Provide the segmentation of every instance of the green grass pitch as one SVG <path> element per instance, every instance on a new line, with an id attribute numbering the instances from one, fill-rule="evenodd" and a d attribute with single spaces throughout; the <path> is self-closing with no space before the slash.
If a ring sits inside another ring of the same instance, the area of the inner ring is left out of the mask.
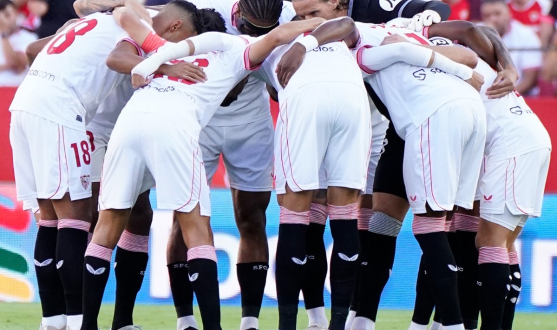
<path id="1" fill-rule="evenodd" d="M 0 330 L 28 330 L 37 329 L 40 322 L 40 304 L 0 303 Z M 134 321 L 145 330 L 175 330 L 175 316 L 173 307 L 169 305 L 160 306 L 150 305 L 138 305 L 135 310 Z M 519 330 L 553 330 L 557 328 L 557 314 L 520 313 L 516 316 L 514 329 Z M 411 311 L 380 310 L 377 323 L 377 330 L 407 330 L 411 317 Z M 222 330 L 235 330 L 239 328 L 241 311 L 239 307 L 222 307 Z M 266 330 L 276 329 L 278 314 L 276 308 L 263 308 L 260 321 L 260 330 Z M 108 330 L 111 324 L 113 305 L 103 305 L 101 312 L 99 325 L 101 330 Z M 305 329 L 308 321 L 305 312 L 301 307 L 298 322 L 298 329 Z M 195 315 L 200 316 L 197 310 Z"/>

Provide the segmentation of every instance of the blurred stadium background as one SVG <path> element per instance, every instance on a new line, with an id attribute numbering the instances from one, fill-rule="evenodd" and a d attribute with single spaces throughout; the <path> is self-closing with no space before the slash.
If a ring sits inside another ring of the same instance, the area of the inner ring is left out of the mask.
<path id="1" fill-rule="evenodd" d="M 22 211 L 22 204 L 16 200 L 11 154 L 8 136 L 10 117 L 8 107 L 15 92 L 14 88 L 0 88 L 0 302 L 0 329 L 33 329 L 38 323 L 40 311 L 33 260 L 34 241 L 37 229 L 30 213 Z M 557 263 L 553 262 L 557 255 L 557 160 L 554 160 L 550 169 L 542 217 L 529 222 L 517 243 L 523 275 L 523 285 L 517 311 L 530 313 L 518 315 L 516 329 L 525 329 L 529 324 L 536 329 L 557 329 Z M 231 197 L 227 187 L 226 173 L 222 161 L 215 178 L 211 195 L 213 212 L 212 221 L 218 253 L 220 289 L 224 317 L 228 322 L 223 324 L 223 329 L 237 329 L 240 316 L 240 299 L 235 267 L 239 236 L 233 218 Z M 175 326 L 174 316 L 166 267 L 165 251 L 171 223 L 171 212 L 156 209 L 156 196 L 152 192 L 151 201 L 155 210 L 150 239 L 150 258 L 142 289 L 138 295 L 137 323 L 142 324 L 148 329 L 169 329 Z M 392 275 L 383 295 L 381 309 L 379 320 L 382 329 L 403 329 L 408 326 L 415 297 L 414 288 L 420 254 L 420 250 L 411 232 L 410 221 L 406 221 L 398 241 L 396 260 Z M 279 209 L 274 195 L 267 213 L 271 263 L 265 295 L 261 329 L 269 329 L 276 326 L 276 292 L 274 280 L 274 258 L 277 242 Z M 557 146 L 557 98 L 536 98 L 528 102 L 544 123 L 552 136 L 553 142 Z M 105 291 L 105 306 L 103 310 L 103 326 L 108 327 L 114 300 L 115 283 L 112 275 Z M 325 237 L 328 253 L 332 248 L 332 239 L 328 230 Z M 271 109 L 276 118 L 277 108 L 274 103 Z M 303 314 L 300 320 L 300 327 L 306 324 Z"/>

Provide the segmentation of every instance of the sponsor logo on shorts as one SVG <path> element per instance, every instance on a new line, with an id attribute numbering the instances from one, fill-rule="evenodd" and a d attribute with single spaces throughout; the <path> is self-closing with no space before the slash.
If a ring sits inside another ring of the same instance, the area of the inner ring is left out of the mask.
<path id="1" fill-rule="evenodd" d="M 412 202 L 416 201 L 417 197 L 417 195 L 413 195 L 415 196 L 410 196 L 410 198 Z"/>
<path id="2" fill-rule="evenodd" d="M 491 200 L 493 196 L 491 195 L 488 196 L 484 195 L 483 197 L 485 201 L 490 201 Z"/>
<path id="3" fill-rule="evenodd" d="M 81 116 L 79 115 L 76 116 L 76 121 L 81 122 L 83 122 L 83 120 Z"/>
<path id="4" fill-rule="evenodd" d="M 90 175 L 84 175 L 80 177 L 81 181 L 81 183 L 84 189 L 87 190 L 90 184 Z"/>
<path id="5" fill-rule="evenodd" d="M 54 81 L 56 77 L 52 74 L 45 71 L 37 70 L 29 70 L 28 72 L 28 76 L 35 76 L 39 78 L 45 79 L 50 81 Z"/>

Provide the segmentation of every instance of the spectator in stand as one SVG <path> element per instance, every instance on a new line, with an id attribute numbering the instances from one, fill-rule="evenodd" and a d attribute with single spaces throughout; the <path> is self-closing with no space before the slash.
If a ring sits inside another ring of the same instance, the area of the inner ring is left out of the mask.
<path id="1" fill-rule="evenodd" d="M 470 18 L 470 4 L 468 0 L 444 0 L 442 1 L 449 5 L 451 9 L 451 13 L 448 19 L 449 20 L 469 20 Z"/>
<path id="2" fill-rule="evenodd" d="M 535 95 L 537 82 L 542 62 L 542 58 L 541 43 L 536 33 L 516 20 L 511 17 L 510 10 L 505 1 L 506 0 L 484 0 L 481 7 L 482 20 L 488 25 L 494 28 L 500 35 L 504 43 L 509 50 L 512 58 L 519 74 L 519 79 L 516 85 L 516 89 L 520 94 L 529 95 Z"/>
<path id="3" fill-rule="evenodd" d="M 0 0 L 0 32 L 1 36 L 0 51 L 0 86 L 11 86 L 16 87 L 22 82 L 26 75 L 27 66 L 27 62 L 25 54 L 25 50 L 28 45 L 37 39 L 36 35 L 28 31 L 21 29 L 17 24 L 17 11 L 13 4 L 10 0 Z"/>
<path id="4" fill-rule="evenodd" d="M 547 47 L 553 34 L 554 26 L 554 20 L 552 16 L 548 15 L 551 5 L 548 1 L 528 0 L 511 0 L 508 4 L 512 17 L 537 33 L 540 38 L 543 47 Z"/>
<path id="5" fill-rule="evenodd" d="M 39 27 L 40 23 L 40 17 L 35 16 L 29 9 L 27 4 L 29 0 L 12 0 L 15 7 L 19 13 L 18 21 L 18 25 L 23 28 L 30 31 L 35 31 Z"/>
<path id="6" fill-rule="evenodd" d="M 29 0 L 27 4 L 30 12 L 36 16 L 41 18 L 41 25 L 37 28 L 36 32 L 40 38 L 51 36 L 70 19 L 78 18 L 73 7 L 74 0 Z"/>

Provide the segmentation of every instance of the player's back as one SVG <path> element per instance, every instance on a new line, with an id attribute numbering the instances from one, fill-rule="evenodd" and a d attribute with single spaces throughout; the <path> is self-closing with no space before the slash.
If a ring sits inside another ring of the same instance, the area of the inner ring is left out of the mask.
<path id="1" fill-rule="evenodd" d="M 290 93 L 305 85 L 314 83 L 325 82 L 335 82 L 356 84 L 364 88 L 360 71 L 349 50 L 344 42 L 334 42 L 320 46 L 306 53 L 303 63 L 291 78 L 286 88 L 282 88 L 278 80 L 276 69 L 282 57 L 291 47 L 295 43 L 305 36 L 301 35 L 291 43 L 277 48 L 273 52 L 262 65 L 261 71 L 261 76 L 279 92 L 279 99 L 284 100 L 288 97 Z"/>
<path id="2" fill-rule="evenodd" d="M 478 94 L 476 90 L 458 77 L 448 74 L 435 68 L 420 67 L 398 62 L 378 72 L 374 73 L 363 68 L 367 80 L 387 107 L 399 135 L 404 138 L 410 129 L 419 125 L 444 104 L 459 99 L 468 99 L 479 100 Z M 429 41 L 410 30 L 394 26 L 380 25 L 373 25 L 356 23 L 360 34 L 360 46 L 354 55 L 359 58 L 358 52 L 364 51 L 364 47 L 379 47 L 386 36 L 394 34 L 399 34 L 405 37 L 408 41 L 419 44 L 430 45 Z"/>
<path id="3" fill-rule="evenodd" d="M 97 108 L 104 99 L 117 85 L 124 76 L 110 70 L 105 63 L 108 55 L 126 34 L 116 23 L 111 14 L 98 13 L 87 16 L 70 25 L 45 46 L 32 65 L 26 78 L 20 87 L 9 110 L 27 111 L 76 129 L 83 129 L 85 123 L 90 121 Z"/>
<path id="4" fill-rule="evenodd" d="M 190 62 L 202 67 L 207 77 L 206 83 L 192 83 L 185 80 L 159 75 L 155 75 L 150 83 L 136 92 L 124 111 L 156 112 L 176 122 L 190 123 L 195 121 L 195 127 L 206 125 L 231 89 L 250 73 L 248 60 L 244 57 L 247 50 L 248 40 L 243 37 L 224 35 L 225 38 L 229 38 L 233 45 L 229 50 L 221 52 L 215 52 L 182 58 L 169 63 Z M 160 96 L 164 96 L 164 104 L 161 104 Z"/>

